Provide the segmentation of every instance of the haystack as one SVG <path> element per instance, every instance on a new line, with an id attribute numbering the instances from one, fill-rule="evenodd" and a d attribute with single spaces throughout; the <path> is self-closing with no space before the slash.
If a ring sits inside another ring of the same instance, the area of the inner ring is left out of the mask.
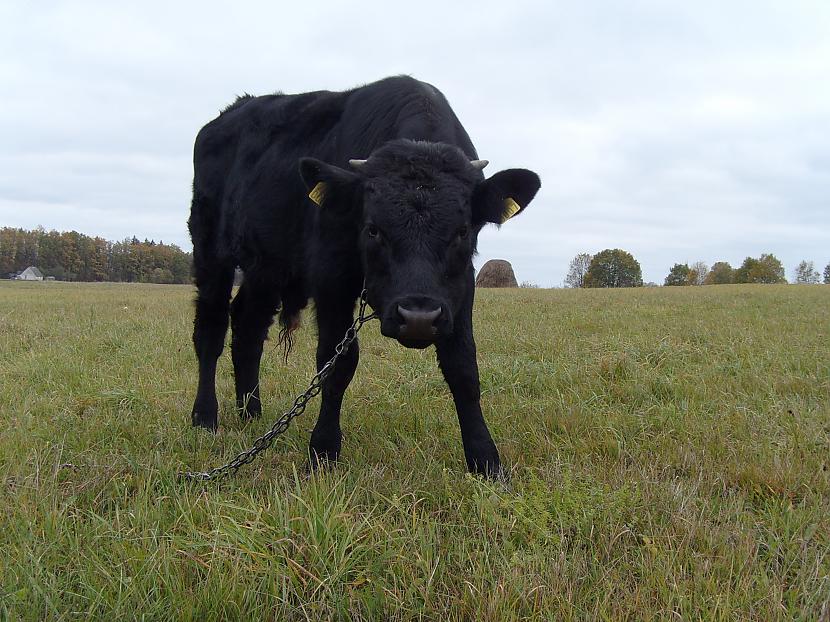
<path id="1" fill-rule="evenodd" d="M 476 277 L 476 287 L 493 288 L 518 287 L 518 283 L 511 265 L 508 261 L 500 259 L 488 260 L 483 266 Z"/>

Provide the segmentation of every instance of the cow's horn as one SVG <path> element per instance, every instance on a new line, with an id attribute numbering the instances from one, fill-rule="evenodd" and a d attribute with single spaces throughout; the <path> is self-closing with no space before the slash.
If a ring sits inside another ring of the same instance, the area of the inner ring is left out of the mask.
<path id="1" fill-rule="evenodd" d="M 471 160 L 470 164 L 475 168 L 479 170 L 483 169 L 489 164 L 489 160 Z"/>
<path id="2" fill-rule="evenodd" d="M 363 159 L 350 159 L 348 162 L 351 167 L 356 170 L 359 170 L 366 164 L 367 160 Z"/>

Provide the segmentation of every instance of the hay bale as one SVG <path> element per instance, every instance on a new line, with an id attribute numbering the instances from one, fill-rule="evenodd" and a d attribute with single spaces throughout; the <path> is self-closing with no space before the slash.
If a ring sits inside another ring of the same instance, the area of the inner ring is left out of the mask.
<path id="1" fill-rule="evenodd" d="M 500 259 L 488 260 L 483 266 L 476 277 L 476 287 L 493 288 L 518 287 L 518 283 L 511 265 L 508 261 Z"/>

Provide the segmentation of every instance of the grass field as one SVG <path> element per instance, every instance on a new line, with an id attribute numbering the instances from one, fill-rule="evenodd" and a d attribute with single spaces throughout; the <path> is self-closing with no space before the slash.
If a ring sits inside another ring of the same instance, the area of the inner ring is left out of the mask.
<path id="1" fill-rule="evenodd" d="M 192 289 L 181 286 L 2 283 L 0 292 L 0 619 L 479 620 L 816 620 L 830 595 L 830 286 L 728 286 L 623 290 L 538 290 L 480 291 L 475 313 L 485 415 L 512 476 L 509 484 L 489 483 L 466 475 L 454 409 L 431 351 L 409 351 L 381 337 L 374 322 L 361 333 L 361 365 L 344 402 L 344 462 L 331 472 L 308 479 L 305 475 L 305 451 L 317 404 L 263 457 L 221 486 L 179 483 L 177 470 L 208 468 L 230 457 L 267 429 L 311 377 L 315 336 L 309 312 L 287 365 L 272 341 L 263 360 L 264 418 L 247 424 L 235 417 L 229 349 L 219 362 L 220 430 L 216 436 L 190 428 L 189 413 L 197 376 L 191 344 Z"/>

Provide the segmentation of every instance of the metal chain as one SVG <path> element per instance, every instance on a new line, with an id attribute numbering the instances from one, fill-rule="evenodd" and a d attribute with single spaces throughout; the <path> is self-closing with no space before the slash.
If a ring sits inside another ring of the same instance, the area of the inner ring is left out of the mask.
<path id="1" fill-rule="evenodd" d="M 293 419 L 301 415 L 305 410 L 308 402 L 322 391 L 324 381 L 331 373 L 339 357 L 349 349 L 357 334 L 364 324 L 377 317 L 376 312 L 366 316 L 367 303 L 366 298 L 367 291 L 363 289 L 360 296 L 360 303 L 358 316 L 347 330 L 343 339 L 336 346 L 334 355 L 314 376 L 307 390 L 296 398 L 291 408 L 278 419 L 267 432 L 255 440 L 251 448 L 240 453 L 227 463 L 204 472 L 183 472 L 179 474 L 179 478 L 187 480 L 210 481 L 218 480 L 237 472 L 239 468 L 252 462 L 257 455 L 271 446 L 275 438 L 285 432 Z"/>

